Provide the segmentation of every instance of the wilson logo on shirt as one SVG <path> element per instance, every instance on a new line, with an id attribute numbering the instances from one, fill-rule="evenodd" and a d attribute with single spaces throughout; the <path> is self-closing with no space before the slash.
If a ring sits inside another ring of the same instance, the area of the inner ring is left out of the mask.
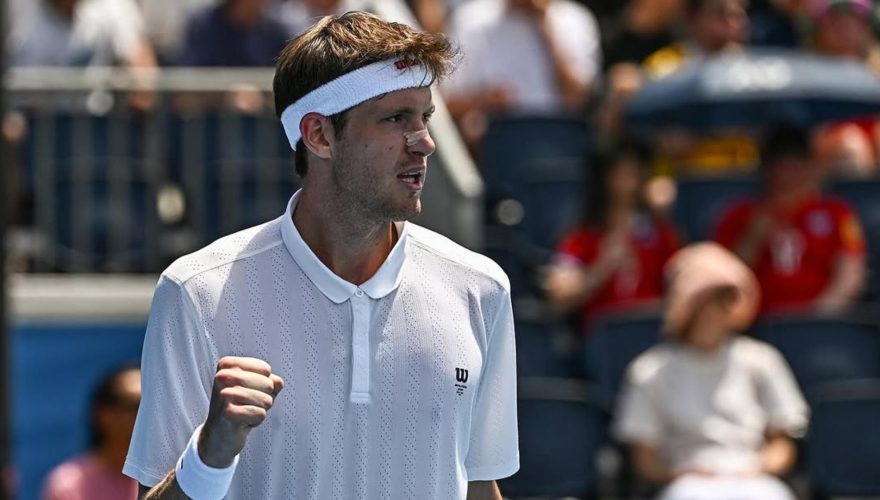
<path id="1" fill-rule="evenodd" d="M 463 368 L 455 367 L 455 378 L 457 383 L 455 385 L 456 389 L 456 393 L 461 396 L 467 387 L 466 383 L 468 379 L 468 370 Z"/>

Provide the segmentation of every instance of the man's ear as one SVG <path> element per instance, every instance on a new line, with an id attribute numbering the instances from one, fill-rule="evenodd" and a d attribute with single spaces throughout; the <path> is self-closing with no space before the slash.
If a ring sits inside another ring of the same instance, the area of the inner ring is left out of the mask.
<path id="1" fill-rule="evenodd" d="M 303 142 L 310 152 L 316 156 L 323 159 L 330 159 L 332 155 L 330 144 L 335 138 L 335 132 L 329 118 L 317 113 L 307 113 L 300 122 L 300 130 Z"/>

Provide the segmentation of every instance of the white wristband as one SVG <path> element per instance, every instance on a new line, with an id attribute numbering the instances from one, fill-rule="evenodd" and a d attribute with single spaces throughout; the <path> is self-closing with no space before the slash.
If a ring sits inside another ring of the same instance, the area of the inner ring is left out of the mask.
<path id="1" fill-rule="evenodd" d="M 211 467 L 203 463 L 198 453 L 198 439 L 203 425 L 199 425 L 195 430 L 185 450 L 178 461 L 176 468 L 176 480 L 181 490 L 192 500 L 221 500 L 227 493 L 236 469 L 239 459 L 237 454 L 229 467 L 221 469 Z"/>

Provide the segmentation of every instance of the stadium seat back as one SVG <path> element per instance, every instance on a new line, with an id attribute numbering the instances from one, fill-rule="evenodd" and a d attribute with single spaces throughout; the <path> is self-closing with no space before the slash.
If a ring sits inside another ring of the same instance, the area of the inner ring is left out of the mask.
<path id="1" fill-rule="evenodd" d="M 542 378 L 521 378 L 519 384 L 518 417 L 520 460 L 520 470 L 513 476 L 499 482 L 506 497 L 571 497 L 588 498 L 593 496 L 597 485 L 596 454 L 602 441 L 603 431 L 603 415 L 601 409 L 590 400 L 589 389 L 583 382 L 564 379 Z"/>
<path id="2" fill-rule="evenodd" d="M 619 313 L 602 317 L 591 330 L 586 345 L 586 370 L 590 377 L 596 381 L 601 399 L 610 408 L 614 403 L 629 364 L 642 353 L 659 342 L 662 322 L 660 313 L 656 311 Z"/>
<path id="3" fill-rule="evenodd" d="M 756 193 L 758 188 L 758 181 L 753 176 L 734 175 L 729 176 L 705 178 L 701 177 L 685 178 L 678 180 L 678 191 L 673 213 L 676 221 L 689 241 L 698 241 L 712 239 L 717 223 L 732 202 Z"/>
<path id="4" fill-rule="evenodd" d="M 880 435 L 877 428 L 880 423 L 880 379 L 855 379 L 822 384 L 816 387 L 812 408 L 811 423 L 807 441 L 808 463 L 813 488 L 820 497 L 855 496 L 879 496 L 880 492 Z"/>
<path id="5" fill-rule="evenodd" d="M 806 396 L 810 398 L 815 387 L 824 382 L 847 379 L 880 377 L 880 326 L 844 319 L 813 317 L 791 317 L 772 319 L 761 323 L 755 330 L 756 336 L 779 349 L 787 361 Z"/>

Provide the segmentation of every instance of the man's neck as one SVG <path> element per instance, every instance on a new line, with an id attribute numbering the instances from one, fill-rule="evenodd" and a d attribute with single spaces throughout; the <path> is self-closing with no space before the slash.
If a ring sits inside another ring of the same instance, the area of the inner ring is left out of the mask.
<path id="1" fill-rule="evenodd" d="M 293 214 L 293 222 L 304 241 L 323 264 L 339 277 L 358 286 L 370 279 L 382 265 L 391 251 L 398 237 L 394 224 L 389 222 L 366 222 L 357 214 L 324 200 L 313 200 L 307 191 L 303 191 Z"/>

